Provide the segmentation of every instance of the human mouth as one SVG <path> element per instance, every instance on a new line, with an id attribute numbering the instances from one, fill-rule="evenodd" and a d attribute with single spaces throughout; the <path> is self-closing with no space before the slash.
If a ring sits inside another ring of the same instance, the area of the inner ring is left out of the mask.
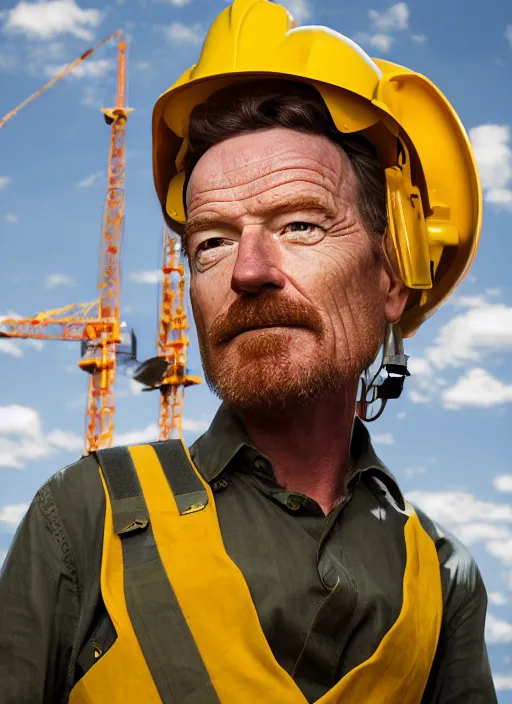
<path id="1" fill-rule="evenodd" d="M 292 324 L 282 323 L 276 324 L 271 324 L 252 327 L 241 330 L 235 333 L 230 339 L 233 339 L 242 335 L 262 333 L 263 332 L 271 330 L 287 329 L 296 328 L 302 328 L 304 327 Z"/>

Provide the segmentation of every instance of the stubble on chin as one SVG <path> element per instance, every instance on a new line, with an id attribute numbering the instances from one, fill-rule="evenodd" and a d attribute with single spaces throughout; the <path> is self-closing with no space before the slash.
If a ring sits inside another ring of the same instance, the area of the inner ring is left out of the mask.
<path id="1" fill-rule="evenodd" d="M 337 392 L 349 384 L 356 382 L 361 374 L 375 359 L 382 341 L 384 325 L 379 325 L 374 308 L 370 314 L 371 320 L 363 321 L 359 328 L 346 333 L 344 340 L 337 341 L 337 346 L 328 343 L 325 327 L 317 310 L 308 304 L 287 301 L 274 295 L 265 301 L 236 301 L 228 312 L 215 321 L 209 330 L 205 331 L 203 325 L 198 325 L 198 336 L 205 377 L 208 386 L 234 414 L 255 414 L 270 417 L 291 415 L 313 401 Z M 238 332 L 257 324 L 280 326 L 255 332 Z"/>

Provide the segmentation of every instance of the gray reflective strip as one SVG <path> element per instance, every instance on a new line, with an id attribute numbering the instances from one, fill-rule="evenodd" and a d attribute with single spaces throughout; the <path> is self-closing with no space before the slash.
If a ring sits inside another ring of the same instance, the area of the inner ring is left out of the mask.
<path id="1" fill-rule="evenodd" d="M 123 553 L 125 598 L 131 622 L 150 672 L 163 704 L 221 704 L 219 700 L 168 578 L 158 552 L 150 523 L 138 526 L 134 524 L 142 514 L 140 508 L 150 517 L 131 456 L 127 448 L 113 448 L 98 452 L 98 459 L 108 487 L 113 513 L 114 526 L 124 526 L 132 529 L 115 531 L 120 535 Z M 128 489 L 137 493 L 128 496 Z"/>
<path id="2" fill-rule="evenodd" d="M 208 502 L 208 496 L 204 486 L 190 462 L 180 440 L 170 440 L 152 445 L 157 455 L 172 491 L 180 514 L 186 514 L 193 506 L 197 511 L 205 507 Z"/>

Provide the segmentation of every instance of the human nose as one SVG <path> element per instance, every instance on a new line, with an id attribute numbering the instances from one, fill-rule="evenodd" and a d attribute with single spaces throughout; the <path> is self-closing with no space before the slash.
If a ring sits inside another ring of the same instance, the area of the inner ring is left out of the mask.
<path id="1" fill-rule="evenodd" d="M 285 278 L 279 267 L 279 258 L 278 245 L 264 229 L 258 226 L 244 229 L 239 241 L 237 256 L 232 276 L 231 286 L 234 293 L 258 293 L 265 288 L 284 288 Z"/>

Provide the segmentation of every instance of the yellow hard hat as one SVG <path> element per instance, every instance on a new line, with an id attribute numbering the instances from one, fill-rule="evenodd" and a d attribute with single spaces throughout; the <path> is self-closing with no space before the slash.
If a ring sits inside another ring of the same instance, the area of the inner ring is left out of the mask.
<path id="1" fill-rule="evenodd" d="M 183 74 L 177 82 L 158 99 L 153 112 L 153 169 L 156 189 L 166 220 L 179 233 L 185 223 L 183 163 L 188 144 L 187 135 L 189 117 L 192 109 L 218 90 L 236 83 L 279 77 L 311 84 L 320 93 L 338 130 L 343 133 L 359 132 L 375 145 L 386 174 L 388 223 L 402 279 L 411 290 L 407 306 L 400 322 L 403 336 L 410 336 L 446 299 L 467 273 L 476 252 L 481 228 L 482 203 L 481 190 L 474 159 L 467 135 L 457 115 L 443 94 L 426 77 L 387 61 L 372 59 L 352 40 L 328 28 L 315 26 L 297 27 L 285 8 L 268 0 L 236 0 L 215 19 L 208 33 L 198 62 Z"/>

